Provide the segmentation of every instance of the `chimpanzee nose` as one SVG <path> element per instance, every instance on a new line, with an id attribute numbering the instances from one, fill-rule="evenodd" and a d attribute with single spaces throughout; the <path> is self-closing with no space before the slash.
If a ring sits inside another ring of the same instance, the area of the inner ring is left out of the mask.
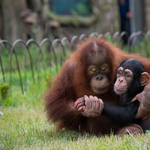
<path id="1" fill-rule="evenodd" d="M 97 75 L 96 78 L 96 80 L 102 80 L 103 78 L 103 76 L 101 75 Z"/>
<path id="2" fill-rule="evenodd" d="M 119 79 L 120 82 L 123 82 L 123 78 L 121 76 Z"/>

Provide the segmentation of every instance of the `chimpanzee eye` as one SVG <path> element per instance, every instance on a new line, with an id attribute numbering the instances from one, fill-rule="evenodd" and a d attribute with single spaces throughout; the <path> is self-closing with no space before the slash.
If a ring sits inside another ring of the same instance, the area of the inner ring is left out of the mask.
<path id="1" fill-rule="evenodd" d="M 118 75 L 122 75 L 122 71 L 120 70 L 118 70 L 117 73 Z"/>
<path id="2" fill-rule="evenodd" d="M 132 74 L 131 70 L 127 69 L 125 70 L 125 74 L 124 74 L 126 78 L 133 78 L 133 72 Z"/>
<path id="3" fill-rule="evenodd" d="M 130 77 L 130 74 L 128 73 L 125 74 L 126 77 Z"/>

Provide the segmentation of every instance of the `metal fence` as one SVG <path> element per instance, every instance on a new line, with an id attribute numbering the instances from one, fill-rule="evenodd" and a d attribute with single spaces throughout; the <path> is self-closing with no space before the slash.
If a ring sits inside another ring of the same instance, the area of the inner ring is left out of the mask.
<path id="1" fill-rule="evenodd" d="M 48 73 L 51 74 L 52 70 L 52 64 L 54 64 L 56 73 L 57 74 L 64 61 L 67 59 L 68 55 L 68 51 L 72 51 L 75 50 L 76 46 L 79 41 L 85 40 L 85 38 L 91 38 L 95 37 L 100 38 L 104 38 L 109 41 L 116 44 L 118 47 L 122 48 L 123 46 L 122 41 L 121 43 L 123 35 L 128 37 L 128 41 L 126 46 L 128 51 L 130 52 L 134 47 L 142 41 L 141 39 L 149 39 L 143 44 L 146 48 L 146 56 L 149 57 L 148 47 L 150 32 L 145 33 L 141 31 L 136 32 L 131 34 L 130 36 L 125 32 L 120 33 L 117 31 L 112 35 L 108 32 L 104 34 L 99 34 L 96 32 L 91 33 L 89 36 L 83 34 L 79 36 L 74 36 L 70 39 L 69 40 L 66 36 L 60 40 L 61 39 L 56 39 L 53 41 L 51 41 L 47 38 L 43 39 L 40 43 L 37 42 L 33 39 L 29 39 L 27 42 L 21 39 L 17 39 L 13 44 L 6 40 L 1 40 L 0 43 L 0 66 L 1 72 L 0 74 L 2 83 L 3 82 L 7 82 L 11 88 L 13 84 L 12 81 L 12 73 L 17 71 L 18 75 L 17 79 L 19 82 L 22 93 L 24 93 L 27 89 L 27 74 L 30 72 L 32 78 L 33 84 L 35 81 L 35 72 L 37 72 L 37 79 L 39 82 L 40 78 L 40 73 L 41 69 L 40 68 L 43 70 L 45 77 L 47 73 L 46 70 L 48 67 Z M 24 51 L 23 54 L 23 58 L 24 58 L 23 62 L 23 67 L 20 66 L 20 62 L 22 62 L 18 60 L 19 55 L 17 50 L 15 49 L 19 49 L 19 51 Z M 5 61 L 9 67 L 9 69 L 7 68 L 6 70 L 3 60 L 5 53 L 6 50 L 8 53 L 8 61 Z M 34 68 L 34 64 L 33 57 L 35 52 L 32 51 L 36 48 L 36 53 L 37 51 L 36 60 L 37 66 L 35 70 Z M 44 55 L 49 55 L 49 63 L 45 63 Z M 8 77 L 8 72 L 9 74 L 8 81 L 6 81 L 6 73 Z M 14 70 L 13 68 L 14 60 L 16 66 Z M 46 45 L 44 49 L 46 52 L 43 52 L 43 45 Z M 29 66 L 30 70 L 31 71 L 26 71 Z M 22 69 L 23 71 L 23 78 L 21 75 Z M 19 48 L 16 46 L 19 45 Z M 32 49 L 31 47 L 32 44 Z M 42 68 L 41 66 L 42 63 Z M 28 65 L 27 64 L 28 61 Z"/>

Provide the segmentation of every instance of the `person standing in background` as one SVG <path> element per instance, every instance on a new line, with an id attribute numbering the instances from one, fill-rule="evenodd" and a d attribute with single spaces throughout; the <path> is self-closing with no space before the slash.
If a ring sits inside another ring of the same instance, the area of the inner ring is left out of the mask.
<path id="1" fill-rule="evenodd" d="M 129 10 L 129 0 L 118 0 L 119 11 L 120 15 L 120 32 L 124 32 L 122 31 L 128 32 L 126 33 L 130 36 L 131 33 L 130 28 L 130 22 L 131 14 Z M 127 44 L 128 38 L 127 34 L 126 36 L 125 34 L 122 38 L 123 42 L 123 44 Z"/>

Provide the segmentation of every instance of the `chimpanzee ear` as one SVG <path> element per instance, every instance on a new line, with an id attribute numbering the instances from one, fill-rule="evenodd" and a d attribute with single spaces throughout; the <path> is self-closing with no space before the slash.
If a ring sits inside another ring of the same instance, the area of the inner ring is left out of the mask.
<path id="1" fill-rule="evenodd" d="M 143 72 L 141 75 L 140 82 L 141 82 L 141 86 L 143 86 L 147 85 L 150 80 L 150 76 L 147 72 Z"/>

